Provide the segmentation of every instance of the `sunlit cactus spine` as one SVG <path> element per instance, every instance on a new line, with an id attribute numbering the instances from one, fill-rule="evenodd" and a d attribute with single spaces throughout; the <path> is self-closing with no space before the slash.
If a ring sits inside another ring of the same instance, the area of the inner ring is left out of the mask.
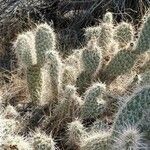
<path id="1" fill-rule="evenodd" d="M 45 56 L 46 52 L 50 51 L 55 50 L 56 40 L 55 34 L 53 28 L 47 24 L 45 23 L 46 24 L 41 24 L 37 26 L 37 28 L 35 36 L 35 45 L 37 53 L 37 60 L 39 65 L 43 64 L 45 60 Z"/>
<path id="2" fill-rule="evenodd" d="M 102 132 L 98 132 L 89 134 L 89 137 L 83 139 L 83 140 L 80 147 L 81 150 L 108 150 L 109 146 L 109 140 L 108 142 L 110 135 L 110 133 L 108 132 L 100 131 Z"/>
<path id="3" fill-rule="evenodd" d="M 132 25 L 128 23 L 124 22 L 122 22 L 115 28 L 114 32 L 114 36 L 115 42 L 116 40 L 119 44 L 119 45 L 120 48 L 124 47 L 129 46 L 129 45 L 133 40 L 134 35 L 134 31 Z"/>
<path id="4" fill-rule="evenodd" d="M 81 109 L 81 114 L 82 118 L 86 118 L 84 119 L 91 118 L 97 118 L 98 116 L 103 114 L 105 110 L 106 106 L 106 101 L 104 101 L 102 95 L 106 89 L 105 84 L 99 83 L 95 83 L 90 87 L 88 88 L 84 95 L 84 102 Z"/>
<path id="5" fill-rule="evenodd" d="M 150 13 L 149 13 L 144 17 L 146 18 L 143 22 L 143 24 L 141 30 L 139 34 L 139 37 L 136 44 L 134 49 L 135 51 L 135 53 L 140 54 L 145 53 L 143 52 L 149 51 L 150 47 L 150 41 L 149 43 L 150 39 Z"/>
<path id="6" fill-rule="evenodd" d="M 40 102 L 41 105 L 51 102 L 58 99 L 58 95 L 61 90 L 62 86 L 62 64 L 61 59 L 56 51 L 50 51 L 46 53 L 46 62 L 43 68 L 42 73 L 42 86 Z"/>
<path id="7" fill-rule="evenodd" d="M 68 143 L 72 145 L 72 144 L 76 146 L 79 146 L 81 143 L 82 138 L 85 138 L 87 135 L 87 133 L 84 126 L 83 125 L 80 120 L 76 120 L 68 124 L 68 132 L 67 130 L 68 134 L 67 132 L 68 136 Z"/>
<path id="8" fill-rule="evenodd" d="M 119 134 L 117 138 L 116 136 L 113 140 L 114 140 L 113 144 L 113 148 L 111 149 L 116 150 L 132 150 L 145 149 L 145 150 L 147 149 L 147 145 L 143 142 L 143 135 L 138 129 L 136 126 L 128 126 L 128 124 L 126 128 L 125 126 Z"/>
<path id="9" fill-rule="evenodd" d="M 32 143 L 33 149 L 38 150 L 55 150 L 56 148 L 55 144 L 56 146 L 56 143 L 54 141 L 54 140 L 50 134 L 49 136 L 44 133 L 40 132 L 41 131 L 36 131 L 32 136 Z"/>

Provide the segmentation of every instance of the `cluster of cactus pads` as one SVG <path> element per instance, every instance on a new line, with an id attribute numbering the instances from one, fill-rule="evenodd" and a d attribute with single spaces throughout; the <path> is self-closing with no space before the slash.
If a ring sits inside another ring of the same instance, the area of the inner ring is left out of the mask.
<path id="1" fill-rule="evenodd" d="M 113 23 L 113 13 L 107 12 L 104 16 L 102 23 L 98 26 L 85 28 L 85 32 L 86 46 L 81 49 L 75 51 L 66 58 L 62 58 L 57 49 L 57 38 L 53 28 L 46 23 L 38 25 L 36 29 L 18 35 L 17 39 L 14 45 L 16 53 L 18 57 L 19 66 L 24 69 L 26 78 L 29 95 L 29 104 L 33 106 L 29 116 L 28 111 L 22 116 L 16 109 L 19 107 L 7 106 L 2 112 L 0 124 L 0 149 L 5 150 L 54 150 L 58 149 L 75 150 L 141 150 L 148 149 L 148 141 L 150 141 L 150 62 L 150 14 L 145 15 L 142 25 L 137 38 L 135 38 L 135 30 L 130 23 L 122 22 L 117 25 Z M 37 123 L 36 126 L 34 123 L 30 126 L 31 121 Z M 46 113 L 42 113 L 46 108 Z M 33 124 L 32 130 L 29 129 Z"/>

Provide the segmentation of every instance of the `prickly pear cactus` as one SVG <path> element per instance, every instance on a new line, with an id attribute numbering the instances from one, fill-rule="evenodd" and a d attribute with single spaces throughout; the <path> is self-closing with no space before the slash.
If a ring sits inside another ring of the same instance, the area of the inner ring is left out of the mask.
<path id="1" fill-rule="evenodd" d="M 81 58 L 83 63 L 83 67 L 85 71 L 91 73 L 91 74 L 95 72 L 98 67 L 102 67 L 101 66 L 102 53 L 101 50 L 97 45 L 95 40 L 93 40 L 89 42 L 87 48 L 83 50 Z"/>
<path id="2" fill-rule="evenodd" d="M 139 54 L 143 53 L 147 51 L 149 51 L 150 47 L 150 41 L 149 43 L 150 39 L 150 35 L 149 37 L 150 33 L 150 14 L 149 14 L 145 16 L 145 20 L 143 20 L 143 25 L 139 34 L 139 37 L 135 46 L 135 52 Z"/>
<path id="3" fill-rule="evenodd" d="M 42 133 L 39 131 L 37 131 L 33 136 L 33 140 L 32 138 L 33 143 L 34 144 L 32 144 L 34 149 L 39 150 L 55 150 L 55 143 L 51 136 L 47 136 L 46 134 Z"/>
<path id="4" fill-rule="evenodd" d="M 81 144 L 82 140 L 83 137 L 84 139 L 87 135 L 87 133 L 84 126 L 83 125 L 79 120 L 76 120 L 74 121 L 70 123 L 69 122 L 68 129 L 68 139 L 70 144 L 79 145 Z"/>
<path id="5" fill-rule="evenodd" d="M 44 63 L 46 54 L 46 52 L 55 50 L 55 46 L 56 42 L 55 34 L 52 27 L 51 28 L 48 24 L 44 23 L 46 24 L 41 24 L 38 26 L 37 27 L 35 38 L 35 45 L 37 53 L 37 60 L 39 64 L 40 64 Z"/>
<path id="6" fill-rule="evenodd" d="M 104 15 L 103 20 L 104 23 L 113 24 L 113 14 L 110 12 L 108 12 Z"/>
<path id="7" fill-rule="evenodd" d="M 51 51 L 47 53 L 46 54 L 46 62 L 43 68 L 42 88 L 40 103 L 43 104 L 45 104 L 55 100 L 55 102 L 58 97 L 59 91 L 60 91 L 62 87 L 61 88 L 62 76 L 62 63 L 60 58 L 57 52 L 55 51 Z"/>
<path id="8" fill-rule="evenodd" d="M 148 148 L 146 144 L 146 140 L 150 140 L 149 120 L 150 96 L 150 69 L 149 64 L 150 36 L 150 14 L 146 15 L 137 41 L 134 38 L 134 28 L 130 23 L 122 22 L 119 24 L 113 24 L 113 13 L 107 12 L 103 18 L 102 23 L 95 27 L 89 27 L 85 29 L 85 42 L 86 46 L 76 50 L 72 54 L 66 58 L 61 57 L 56 48 L 56 36 L 52 27 L 47 24 L 43 24 L 37 25 L 37 28 L 32 31 L 18 35 L 15 45 L 15 50 L 18 57 L 19 64 L 25 71 L 26 79 L 29 93 L 32 103 L 23 104 L 10 99 L 7 92 L 0 96 L 1 103 L 5 110 L 0 118 L 0 149 L 9 150 L 15 149 L 20 150 L 50 150 L 61 149 L 84 150 L 142 150 Z M 30 134 L 30 128 L 31 124 L 34 133 Z M 10 87 L 11 83 L 1 90 L 5 92 L 6 87 Z M 52 137 L 56 138 L 57 144 Z M 13 106 L 8 105 L 9 101 Z M 13 86 L 16 84 L 14 80 Z M 25 134 L 25 138 L 21 135 Z M 33 110 L 34 107 L 38 108 Z M 34 121 L 35 123 L 30 123 Z"/>
<path id="9" fill-rule="evenodd" d="M 114 147 L 111 149 L 116 150 L 121 150 L 119 149 L 126 150 L 130 150 L 130 149 L 134 150 L 141 149 L 146 149 L 147 147 L 145 143 L 144 145 L 143 138 L 143 134 L 141 133 L 140 132 L 136 127 L 132 126 L 126 126 L 128 127 L 124 127 L 122 131 L 120 132 L 118 137 L 114 139 L 114 143 L 112 147 Z"/>
<path id="10" fill-rule="evenodd" d="M 105 99 L 104 101 L 102 95 L 102 94 L 105 90 L 105 85 L 101 83 L 96 83 L 94 84 L 85 92 L 84 97 L 84 103 L 82 107 L 81 112 L 82 117 L 87 119 L 88 118 L 96 118 L 104 112 L 106 105 Z"/>
<path id="11" fill-rule="evenodd" d="M 123 127 L 127 125 L 128 124 L 132 126 L 134 126 L 138 125 L 138 124 L 142 118 L 144 114 L 144 111 L 148 109 L 150 106 L 150 88 L 149 86 L 145 86 L 147 87 L 144 87 L 135 92 L 129 99 L 125 100 L 125 101 L 122 107 L 119 111 L 114 122 L 113 131 L 113 133 L 114 135 L 121 131 Z"/>
<path id="12" fill-rule="evenodd" d="M 90 137 L 83 139 L 81 146 L 81 150 L 108 150 L 108 141 L 110 134 L 110 133 L 105 132 L 102 132 L 98 133 L 94 133 L 88 136 Z"/>
<path id="13" fill-rule="evenodd" d="M 109 82 L 109 81 L 114 79 L 118 76 L 122 74 L 124 74 L 129 71 L 130 71 L 130 70 L 133 66 L 134 65 L 137 58 L 137 57 L 138 56 L 131 51 L 126 50 L 122 50 L 120 51 L 116 54 L 116 55 L 110 62 L 106 67 L 104 71 L 104 73 L 101 79 L 102 81 Z"/>
<path id="14" fill-rule="evenodd" d="M 18 150 L 16 149 L 21 150 L 33 150 L 31 145 L 29 141 L 28 141 L 23 137 L 16 135 L 11 135 L 13 136 L 9 135 L 7 138 L 0 143 L 0 147 L 1 149 L 5 149 L 10 150 L 14 149 Z"/>
<path id="15" fill-rule="evenodd" d="M 114 32 L 114 39 L 119 43 L 119 47 L 123 47 L 127 46 L 133 41 L 134 31 L 132 25 L 128 23 L 123 22 L 119 24 L 116 28 Z"/>
<path id="16" fill-rule="evenodd" d="M 23 65 L 26 69 L 26 73 L 28 89 L 30 94 L 30 98 L 33 103 L 35 103 L 39 102 L 42 88 L 42 76 L 41 69 L 45 64 L 46 58 L 46 54 L 49 59 L 52 62 L 57 63 L 53 61 L 56 59 L 50 54 L 51 51 L 55 50 L 55 34 L 52 28 L 46 24 L 40 24 L 37 28 L 35 32 L 35 37 L 34 34 L 31 32 L 29 32 L 19 35 L 16 41 L 15 47 L 17 55 L 18 55 L 19 63 Z M 53 70 L 54 73 L 54 70 L 56 70 L 51 68 L 49 71 Z M 48 65 L 52 66 L 52 63 Z M 55 83 L 55 86 L 57 86 L 57 83 Z M 55 76 L 57 79 L 56 73 Z M 55 68 L 54 66 L 53 64 L 53 68 Z M 50 79 L 52 81 L 50 78 L 48 81 L 48 83 Z"/>

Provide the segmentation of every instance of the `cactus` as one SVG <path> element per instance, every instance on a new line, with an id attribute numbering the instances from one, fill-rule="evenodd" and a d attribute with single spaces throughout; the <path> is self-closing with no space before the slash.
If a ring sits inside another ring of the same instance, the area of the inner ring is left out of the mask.
<path id="1" fill-rule="evenodd" d="M 102 121 L 104 120 L 97 119 L 92 125 L 90 128 L 91 133 L 92 132 L 95 131 L 93 132 L 102 131 L 109 131 L 110 129 L 110 125 L 106 122 Z"/>
<path id="2" fill-rule="evenodd" d="M 40 104 L 43 105 L 53 101 L 57 99 L 58 99 L 58 95 L 62 87 L 61 88 L 62 76 L 62 63 L 60 58 L 59 57 L 58 53 L 55 51 L 51 51 L 47 53 L 46 54 L 46 62 L 44 68 L 43 66 L 42 75 L 42 88 L 41 93 Z"/>
<path id="3" fill-rule="evenodd" d="M 134 150 L 141 149 L 146 149 L 146 146 L 143 141 L 143 136 L 137 128 L 133 126 L 128 126 L 125 128 L 124 126 L 124 129 L 120 132 L 118 137 L 114 139 L 113 149 L 116 150 L 132 150 L 130 149 Z"/>
<path id="4" fill-rule="evenodd" d="M 95 40 L 91 40 L 88 44 L 87 48 L 84 49 L 82 53 L 81 59 L 82 59 L 84 71 L 88 72 L 92 74 L 93 73 L 97 70 L 98 66 L 100 69 L 101 65 L 101 61 L 102 57 L 101 49 L 98 47 L 97 46 L 96 42 Z"/>
<path id="5" fill-rule="evenodd" d="M 139 37 L 135 46 L 132 51 L 126 50 L 119 51 L 117 54 L 110 62 L 107 66 L 105 70 L 102 78 L 101 79 L 102 81 L 106 81 L 108 83 L 112 80 L 116 78 L 116 77 L 129 71 L 134 65 L 138 57 L 145 52 L 149 51 L 149 34 L 147 34 L 147 32 L 149 28 L 148 24 L 150 19 L 149 20 L 149 16 L 148 16 L 144 24 Z M 131 36 L 132 34 L 129 36 Z M 143 43 L 144 45 L 142 45 Z M 144 48 L 142 47 L 144 46 Z"/>
<path id="6" fill-rule="evenodd" d="M 147 110 L 150 106 L 150 87 L 148 86 L 146 86 L 136 91 L 129 99 L 125 101 L 125 104 L 123 104 L 122 108 L 120 108 L 118 113 L 114 122 L 113 129 L 113 135 L 118 134 L 116 133 L 121 132 L 122 128 L 123 127 L 127 124 L 131 125 L 132 126 L 138 125 L 138 124 L 142 118 L 144 114 L 144 110 Z"/>
<path id="7" fill-rule="evenodd" d="M 104 84 L 100 83 L 94 83 L 91 87 L 90 86 L 86 92 L 85 91 L 84 98 L 84 103 L 81 109 L 81 116 L 84 118 L 96 118 L 100 115 L 103 114 L 104 111 L 106 107 L 106 103 L 102 98 L 102 94 L 105 90 L 105 88 L 106 88 Z"/>
<path id="8" fill-rule="evenodd" d="M 108 141 L 110 134 L 109 132 L 105 132 L 101 131 L 103 132 L 93 133 L 88 136 L 90 137 L 88 137 L 84 139 L 83 139 L 82 143 L 80 147 L 81 147 L 81 150 L 108 150 Z"/>
<path id="9" fill-rule="evenodd" d="M 144 114 L 142 119 L 141 120 L 139 124 L 140 127 L 138 127 L 142 130 L 140 131 L 143 132 L 145 139 L 146 139 L 150 140 L 150 130 L 149 125 L 150 127 L 150 120 L 149 122 L 150 118 L 150 112 L 149 108 L 145 110 L 144 109 Z"/>
<path id="10" fill-rule="evenodd" d="M 140 73 L 148 72 L 150 69 L 150 60 L 146 62 L 139 70 Z"/>
<path id="11" fill-rule="evenodd" d="M 149 51 L 150 47 L 150 41 L 149 43 L 150 39 L 150 13 L 146 16 L 144 17 L 146 18 L 145 21 L 143 23 L 141 30 L 139 34 L 139 37 L 136 44 L 134 49 L 135 51 L 135 53 L 140 54 L 145 53 L 143 52 Z"/>
<path id="12" fill-rule="evenodd" d="M 50 26 L 45 23 L 46 24 L 41 24 L 38 26 L 37 27 L 35 38 L 35 45 L 37 53 L 37 62 L 41 65 L 43 62 L 44 64 L 46 53 L 46 52 L 55 50 L 56 39 L 55 34 L 53 30 Z"/>
<path id="13" fill-rule="evenodd" d="M 95 26 L 97 27 L 89 27 L 85 29 L 85 37 L 87 42 L 91 40 L 93 38 L 94 38 L 98 39 L 101 31 L 101 27 L 99 26 Z"/>
<path id="14" fill-rule="evenodd" d="M 113 14 L 111 12 L 107 12 L 104 16 L 103 18 L 103 22 L 109 24 L 113 24 Z"/>
<path id="15" fill-rule="evenodd" d="M 26 74 L 27 72 L 27 81 L 28 89 L 30 94 L 30 98 L 34 104 L 35 103 L 38 102 L 40 97 L 41 87 L 42 82 L 41 79 L 41 68 L 39 66 L 35 65 L 33 66 L 32 66 L 28 68 L 27 69 Z"/>
<path id="16" fill-rule="evenodd" d="M 65 66 L 63 70 L 62 76 L 63 80 L 62 78 L 63 89 L 66 85 L 75 85 L 77 78 L 78 73 L 75 71 L 77 70 L 70 66 Z"/>
<path id="17" fill-rule="evenodd" d="M 119 47 L 125 47 L 129 45 L 133 40 L 134 32 L 132 25 L 128 23 L 123 22 L 119 24 L 116 28 L 114 32 L 114 39 L 119 43 Z"/>
<path id="18" fill-rule="evenodd" d="M 33 143 L 32 144 L 34 149 L 37 150 L 55 150 L 56 144 L 53 139 L 51 135 L 49 136 L 46 135 L 46 134 L 39 131 L 35 131 L 37 132 L 32 135 L 32 139 Z"/>
<path id="19" fill-rule="evenodd" d="M 136 59 L 137 59 L 137 55 L 132 52 L 133 51 L 122 50 L 120 51 L 116 54 L 116 55 L 110 62 L 106 67 L 104 71 L 104 73 L 102 77 L 101 76 L 101 81 L 106 81 L 106 83 L 113 80 L 114 79 L 118 76 L 126 73 L 131 70 L 131 69 L 135 63 Z"/>
<path id="20" fill-rule="evenodd" d="M 89 73 L 85 71 L 81 72 L 81 73 L 77 78 L 76 82 L 76 86 L 79 88 L 77 90 L 80 95 L 85 92 L 86 88 L 90 85 L 92 81 L 92 77 L 91 73 Z"/>
<path id="21" fill-rule="evenodd" d="M 64 64 L 67 66 L 73 67 L 76 71 L 78 73 L 80 73 L 82 69 L 81 66 L 80 60 L 81 54 L 82 49 L 78 49 L 80 50 L 76 50 L 69 56 L 64 60 Z"/>
<path id="22" fill-rule="evenodd" d="M 101 65 L 102 61 L 102 54 L 101 50 L 97 45 L 97 43 L 95 39 L 93 38 L 88 44 L 86 48 L 84 49 L 83 50 L 81 56 L 81 61 L 83 70 L 80 74 L 77 79 L 76 84 L 79 89 L 78 90 L 79 94 L 82 94 L 91 82 L 92 80 L 92 76 L 96 74 L 97 74 L 98 70 L 101 68 L 102 64 Z"/>
<path id="23" fill-rule="evenodd" d="M 87 135 L 87 133 L 83 125 L 79 120 L 76 120 L 74 121 L 70 123 L 69 122 L 68 129 L 68 139 L 70 144 L 73 144 L 79 146 L 81 142 L 81 139 L 86 137 Z"/>
<path id="24" fill-rule="evenodd" d="M 2 140 L 2 142 L 0 144 L 0 148 L 4 150 L 6 149 L 9 150 L 15 149 L 14 150 L 16 149 L 17 150 L 33 150 L 30 143 L 29 142 L 28 140 L 23 137 L 16 135 L 9 135 L 5 138 L 7 139 Z"/>
<path id="25" fill-rule="evenodd" d="M 150 85 L 150 71 L 146 71 L 148 72 L 143 73 L 138 76 L 138 79 L 139 85 L 143 86 L 144 85 Z"/>
<path id="26" fill-rule="evenodd" d="M 21 127 L 19 122 L 13 119 L 7 119 L 3 117 L 1 117 L 0 120 L 1 124 L 0 122 L 1 133 L 0 138 L 5 139 L 8 135 L 12 135 L 15 134 L 20 131 Z"/>
<path id="27" fill-rule="evenodd" d="M 150 48 L 149 37 L 149 31 L 150 15 L 148 14 L 144 22 L 138 38 L 136 42 L 134 40 L 134 31 L 131 24 L 123 22 L 116 26 L 113 23 L 113 16 L 111 12 L 107 12 L 104 16 L 101 25 L 85 29 L 85 36 L 87 44 L 84 48 L 76 50 L 73 54 L 63 60 L 60 57 L 56 49 L 56 36 L 52 27 L 45 23 L 38 25 L 36 29 L 19 35 L 16 41 L 15 46 L 16 53 L 18 57 L 19 65 L 24 68 L 29 92 L 32 103 L 22 104 L 18 103 L 18 108 L 14 102 L 13 106 L 7 105 L 9 101 L 12 105 L 12 100 L 8 101 L 5 102 L 6 106 L 3 112 L 3 116 L 0 116 L 0 149 L 39 150 L 53 150 L 57 149 L 56 144 L 51 135 L 52 133 L 59 141 L 57 144 L 60 149 L 100 150 L 117 150 L 121 149 L 126 150 L 146 149 L 145 141 L 150 139 L 149 135 L 150 131 L 149 128 L 150 88 L 149 52 Z M 29 134 L 29 128 L 33 123 L 34 119 L 34 125 L 32 128 L 35 133 Z M 138 89 L 129 96 L 131 90 L 138 86 Z M 119 99 L 119 95 L 123 95 L 121 106 Z M 28 139 L 22 137 L 23 134 L 27 135 Z M 25 129 L 20 122 L 25 123 Z M 83 125 L 78 118 L 82 119 Z M 39 128 L 36 131 L 35 126 Z M 2 91 L 6 89 L 2 87 Z M 133 46 L 131 42 L 135 43 Z M 33 110 L 36 106 L 37 109 Z M 65 138 L 62 137 L 66 134 Z"/>
<path id="28" fill-rule="evenodd" d="M 81 107 L 82 103 L 82 102 L 81 98 L 77 95 L 76 90 L 76 88 L 75 87 L 71 85 L 67 85 L 65 89 L 63 94 L 63 98 L 61 102 L 59 103 L 57 108 L 56 109 L 55 115 L 56 113 L 58 117 L 59 115 L 59 119 L 62 118 L 76 118 L 77 114 L 78 115 L 80 107 Z"/>
<path id="29" fill-rule="evenodd" d="M 9 105 L 5 108 L 4 114 L 5 118 L 10 119 L 16 118 L 20 115 L 19 114 L 13 106 Z"/>
<path id="30" fill-rule="evenodd" d="M 35 50 L 34 47 L 34 36 L 32 32 L 26 32 L 28 33 L 24 33 L 20 35 L 18 35 L 17 39 L 14 46 L 15 46 L 15 48 L 19 61 L 20 62 L 22 62 L 19 64 L 23 64 L 26 67 L 31 67 L 33 64 L 34 66 L 34 64 L 36 60 L 35 59 L 31 59 L 35 57 L 32 55 Z"/>
<path id="31" fill-rule="evenodd" d="M 41 70 L 42 67 L 45 66 L 47 60 L 49 63 L 49 78 L 48 82 L 49 84 L 49 79 L 52 85 L 57 87 L 51 89 L 52 94 L 50 95 L 54 97 L 54 93 L 57 96 L 58 85 L 60 82 L 55 80 L 59 80 L 60 75 L 59 75 L 58 71 L 61 72 L 60 68 L 59 68 L 61 63 L 57 56 L 56 52 L 51 52 L 55 50 L 56 39 L 55 38 L 55 34 L 52 28 L 46 24 L 39 24 L 36 29 L 35 38 L 32 32 L 28 32 L 24 34 L 18 36 L 15 47 L 16 49 L 17 54 L 21 64 L 22 64 L 26 67 L 27 81 L 29 91 L 31 100 L 35 103 L 39 102 L 41 97 L 41 93 L 43 82 L 46 83 L 41 79 L 43 78 L 45 79 L 44 75 Z M 58 78 L 53 80 L 50 76 L 53 74 L 56 78 Z M 44 95 L 48 98 L 49 98 L 48 95 Z M 50 101 L 51 99 L 47 100 Z"/>
<path id="32" fill-rule="evenodd" d="M 34 47 L 34 41 L 30 39 L 32 38 L 33 40 L 33 35 L 30 31 L 30 33 L 23 34 L 18 36 L 15 47 L 17 55 L 18 55 L 19 60 L 20 64 L 23 64 L 26 69 L 27 79 L 27 83 L 30 94 L 30 97 L 34 103 L 35 102 L 39 99 L 39 97 L 41 82 L 40 68 L 41 69 L 38 65 L 34 64 L 36 63 L 35 57 L 36 58 L 34 55 L 36 54 L 33 45 Z"/>
<path id="33" fill-rule="evenodd" d="M 98 46 L 102 48 L 104 54 L 108 51 L 109 51 L 111 43 L 112 43 L 113 39 L 113 28 L 112 24 L 103 23 L 101 26 L 101 30 L 98 40 L 97 44 L 98 42 Z"/>

